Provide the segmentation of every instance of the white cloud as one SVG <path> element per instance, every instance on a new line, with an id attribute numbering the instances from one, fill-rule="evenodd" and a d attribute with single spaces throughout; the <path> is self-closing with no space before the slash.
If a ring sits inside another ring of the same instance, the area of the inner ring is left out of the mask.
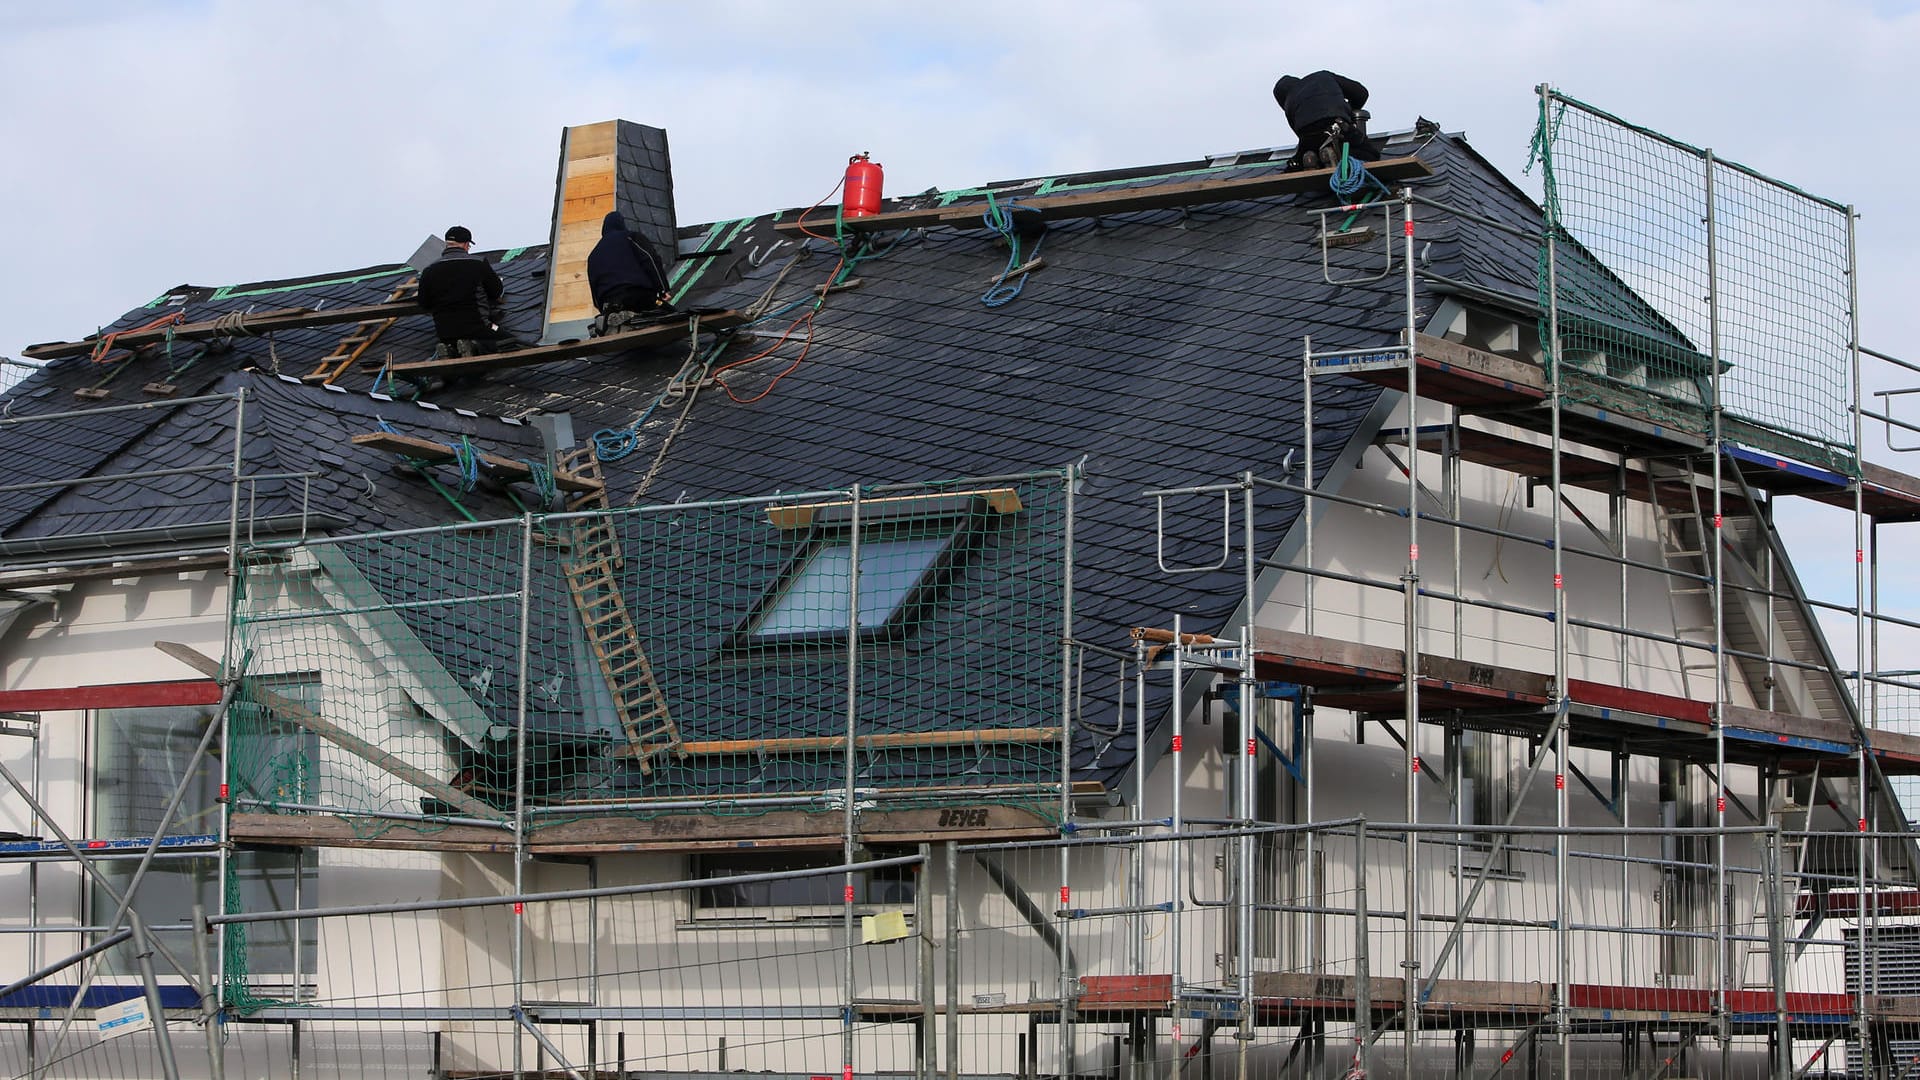
<path id="1" fill-rule="evenodd" d="M 196 3 L 0 7 L 0 196 L 9 247 L 0 294 L 0 353 L 40 339 L 74 338 L 180 281 L 215 284 L 350 268 L 405 257 L 425 234 L 460 221 L 487 247 L 542 242 L 546 235 L 559 128 L 618 115 L 670 130 L 683 224 L 809 203 L 832 187 L 847 154 L 871 149 L 896 193 L 1003 178 L 1164 161 L 1291 141 L 1268 90 L 1280 73 L 1332 66 L 1370 85 L 1377 128 L 1405 128 L 1420 114 L 1459 130 L 1513 176 L 1524 160 L 1538 81 L 1860 208 L 1860 288 L 1865 342 L 1896 354 L 1920 356 L 1915 240 L 1905 108 L 1920 95 L 1920 17 L 1859 2 L 1535 2 L 1310 4 L 1215 0 L 1016 3 L 993 0 L 914 11 L 901 4 L 724 0 L 700 4 L 573 3 L 212 0 Z M 1845 539 L 1816 522 L 1812 543 Z"/>

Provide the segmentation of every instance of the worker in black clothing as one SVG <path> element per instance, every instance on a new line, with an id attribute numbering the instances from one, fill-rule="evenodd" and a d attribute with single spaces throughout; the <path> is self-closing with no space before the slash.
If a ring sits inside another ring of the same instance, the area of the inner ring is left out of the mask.
<path id="1" fill-rule="evenodd" d="M 1365 124 L 1370 115 L 1363 108 L 1368 98 L 1367 88 L 1357 81 L 1322 69 L 1304 77 L 1284 76 L 1274 85 L 1273 94 L 1298 140 L 1296 151 L 1287 164 L 1288 171 L 1337 167 L 1344 148 L 1353 160 L 1378 161 L 1381 152 L 1367 136 Z"/>
<path id="2" fill-rule="evenodd" d="M 589 254 L 586 269 L 591 297 L 599 313 L 590 330 L 592 336 L 606 336 L 673 312 L 665 289 L 665 272 L 658 256 L 645 240 L 629 231 L 618 209 L 604 216 L 601 238 Z"/>
<path id="3" fill-rule="evenodd" d="M 433 316 L 437 339 L 436 358 L 484 355 L 520 345 L 500 327 L 505 318 L 502 281 L 489 263 L 471 252 L 472 234 L 465 226 L 453 226 L 446 231 L 444 252 L 438 260 L 428 266 L 420 275 L 417 294 L 418 304 Z"/>

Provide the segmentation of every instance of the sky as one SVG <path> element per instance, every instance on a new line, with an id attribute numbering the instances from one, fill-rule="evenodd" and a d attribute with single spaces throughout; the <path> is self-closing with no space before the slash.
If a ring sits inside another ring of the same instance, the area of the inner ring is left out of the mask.
<path id="1" fill-rule="evenodd" d="M 1858 209 L 1860 336 L 1868 347 L 1920 361 L 1920 214 L 1913 213 L 1911 103 L 1920 99 L 1920 4 L 1837 0 L 1575 0 L 1302 4 L 1285 0 L 1100 0 L 939 5 L 711 0 L 696 3 L 191 0 L 70 4 L 0 0 L 0 206 L 9 252 L 0 267 L 0 357 L 33 342 L 76 338 L 178 284 L 221 285 L 404 260 L 427 235 L 464 223 L 483 249 L 543 243 L 547 236 L 561 127 L 618 117 L 668 129 L 682 225 L 810 204 L 830 192 L 850 154 L 871 150 L 893 195 L 1001 179 L 1162 162 L 1292 143 L 1269 89 L 1278 75 L 1332 67 L 1369 85 L 1375 130 L 1408 129 L 1419 116 L 1461 132 L 1496 165 L 1521 182 L 1541 83 Z M 1840 602 L 1852 600 L 1852 517 L 1795 507 L 1781 518 L 1810 588 Z M 1881 607 L 1920 618 L 1920 562 L 1882 558 Z M 1869 389 L 1920 386 L 1920 375 L 1879 368 L 1863 380 Z M 1870 450 L 1869 457 L 1920 475 L 1920 455 Z M 1920 524 L 1883 531 L 1895 556 Z M 1851 657 L 1851 621 L 1835 633 Z M 1919 421 L 1920 394 L 1904 403 Z"/>

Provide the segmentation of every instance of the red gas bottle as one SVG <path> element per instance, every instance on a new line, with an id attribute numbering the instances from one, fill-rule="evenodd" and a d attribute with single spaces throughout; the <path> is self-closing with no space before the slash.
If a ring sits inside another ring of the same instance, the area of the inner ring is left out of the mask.
<path id="1" fill-rule="evenodd" d="M 848 219 L 879 214 L 882 197 L 883 169 L 881 165 L 871 161 L 869 153 L 863 152 L 850 158 L 844 181 L 843 217 Z"/>

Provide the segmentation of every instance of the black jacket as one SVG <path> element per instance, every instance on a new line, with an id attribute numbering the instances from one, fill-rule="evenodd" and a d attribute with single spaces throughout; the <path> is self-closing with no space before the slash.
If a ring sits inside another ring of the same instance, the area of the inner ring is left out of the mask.
<path id="1" fill-rule="evenodd" d="M 438 260 L 427 267 L 420 275 L 417 298 L 421 307 L 433 315 L 438 340 L 445 342 L 488 339 L 497 335 L 493 327 L 502 306 L 503 286 L 497 273 L 482 257 L 450 246 Z"/>
<path id="2" fill-rule="evenodd" d="M 603 221 L 602 236 L 589 255 L 586 266 L 591 298 L 596 308 L 604 311 L 610 298 L 624 294 L 623 300 L 638 295 L 650 302 L 665 291 L 665 276 L 657 256 L 643 240 L 629 232 L 618 210 L 607 213 Z"/>
<path id="3" fill-rule="evenodd" d="M 1332 120 L 1351 120 L 1356 109 L 1364 108 L 1369 94 L 1365 86 L 1356 81 L 1326 70 L 1319 70 L 1304 77 L 1284 76 L 1273 87 L 1273 97 L 1286 114 L 1289 125 L 1296 134 L 1303 136 L 1313 126 Z"/>

